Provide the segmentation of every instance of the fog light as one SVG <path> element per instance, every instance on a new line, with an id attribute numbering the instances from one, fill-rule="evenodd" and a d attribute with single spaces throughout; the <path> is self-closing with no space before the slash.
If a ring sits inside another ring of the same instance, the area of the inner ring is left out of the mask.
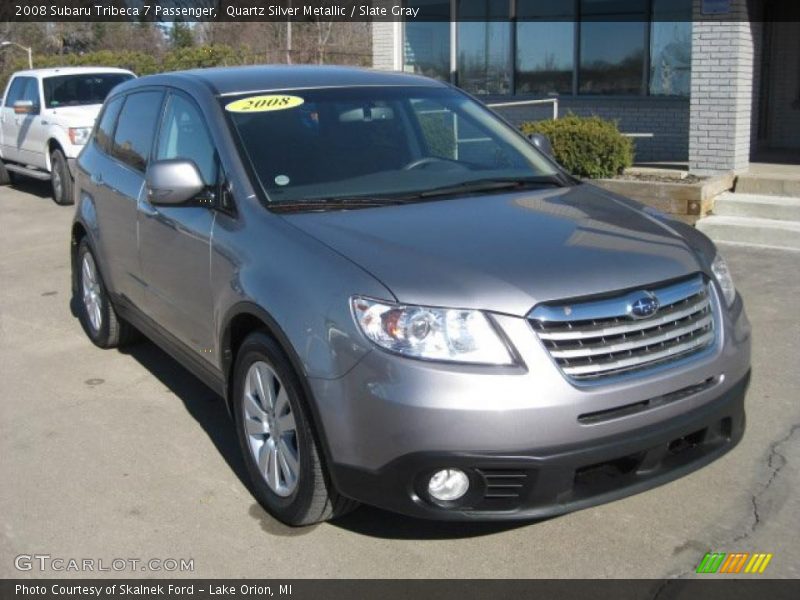
<path id="1" fill-rule="evenodd" d="M 469 487 L 469 481 L 467 475 L 462 471 L 458 469 L 443 469 L 433 474 L 429 481 L 428 487 L 428 491 L 432 498 L 441 501 L 452 501 L 461 498 L 467 491 Z"/>

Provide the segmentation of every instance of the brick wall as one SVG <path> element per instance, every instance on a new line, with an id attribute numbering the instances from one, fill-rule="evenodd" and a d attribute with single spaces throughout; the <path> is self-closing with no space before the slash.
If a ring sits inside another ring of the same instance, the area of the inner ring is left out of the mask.
<path id="1" fill-rule="evenodd" d="M 701 14 L 701 1 L 695 0 L 693 31 L 689 142 L 689 154 L 690 170 L 697 173 L 710 173 L 734 170 L 738 172 L 745 171 L 749 165 L 753 95 L 754 45 L 752 25 L 747 19 L 747 0 L 731 0 L 732 13 L 722 22 L 718 16 Z"/>
<path id="2" fill-rule="evenodd" d="M 385 22 L 375 21 L 372 25 L 372 40 L 373 68 L 384 70 L 394 70 L 394 54 L 395 42 L 394 37 L 395 25 L 391 22 Z"/>

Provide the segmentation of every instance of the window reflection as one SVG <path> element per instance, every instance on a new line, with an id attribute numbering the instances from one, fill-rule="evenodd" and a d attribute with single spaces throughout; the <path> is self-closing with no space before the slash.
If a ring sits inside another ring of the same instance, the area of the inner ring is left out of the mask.
<path id="1" fill-rule="evenodd" d="M 581 0 L 581 30 L 579 86 L 580 93 L 593 94 L 641 94 L 642 89 L 645 52 L 647 0 Z"/>
<path id="2" fill-rule="evenodd" d="M 506 94 L 511 92 L 511 26 L 509 21 L 487 21 L 492 18 L 509 18 L 509 2 L 493 0 L 458 0 L 458 18 L 487 19 L 486 21 L 459 21 L 458 26 L 458 58 L 459 86 L 473 94 Z"/>
<path id="3" fill-rule="evenodd" d="M 519 20 L 517 24 L 516 87 L 517 92 L 541 95 L 571 93 L 574 65 L 575 7 L 574 3 L 561 0 L 517 0 L 517 15 Z"/>
<path id="4" fill-rule="evenodd" d="M 446 0 L 410 0 L 405 3 L 408 7 L 421 9 L 421 13 L 440 18 L 440 21 L 407 21 L 405 26 L 404 55 L 404 71 L 409 72 L 447 81 L 450 77 L 450 25 L 448 21 L 450 13 L 450 3 Z"/>
<path id="5" fill-rule="evenodd" d="M 670 95 L 689 96 L 690 84 L 692 34 L 691 13 L 692 8 L 691 0 L 654 0 L 650 50 L 650 84 L 649 91 L 651 95 Z"/>
<path id="6" fill-rule="evenodd" d="M 444 80 L 450 79 L 450 46 L 455 43 L 457 84 L 474 94 L 528 94 L 543 96 L 558 94 L 688 96 L 690 92 L 692 13 L 692 0 L 458 0 L 454 1 L 457 37 L 452 41 L 449 19 L 451 3 L 446 0 L 410 0 L 404 4 L 423 8 L 429 15 L 436 14 L 439 22 L 407 21 L 404 45 L 404 70 Z M 511 23 L 511 6 L 517 19 Z"/>

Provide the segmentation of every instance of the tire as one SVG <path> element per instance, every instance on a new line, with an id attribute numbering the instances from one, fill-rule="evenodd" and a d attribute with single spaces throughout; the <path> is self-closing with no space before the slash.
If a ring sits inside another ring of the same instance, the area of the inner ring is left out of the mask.
<path id="1" fill-rule="evenodd" d="M 71 205 L 74 203 L 73 194 L 73 181 L 65 158 L 61 150 L 57 149 L 51 153 L 51 189 L 52 197 L 56 204 L 61 205 Z"/>
<path id="2" fill-rule="evenodd" d="M 91 341 L 100 348 L 112 348 L 124 345 L 134 337 L 135 331 L 130 325 L 119 317 L 110 301 L 93 252 L 85 237 L 80 243 L 75 267 L 77 271 L 75 275 L 77 283 L 76 298 L 78 316 L 84 330 Z"/>
<path id="3" fill-rule="evenodd" d="M 0 186 L 10 185 L 13 181 L 12 175 L 6 168 L 4 163 L 0 160 Z"/>
<path id="4" fill-rule="evenodd" d="M 233 406 L 237 434 L 251 483 L 251 489 L 256 500 L 274 517 L 290 526 L 305 526 L 339 517 L 356 508 L 358 503 L 339 495 L 331 483 L 321 458 L 320 445 L 312 424 L 308 406 L 297 375 L 288 359 L 273 338 L 263 332 L 255 332 L 246 338 L 238 352 L 234 369 Z M 271 470 L 266 466 L 269 458 L 273 461 Z M 288 475 L 292 470 L 294 465 L 295 478 Z M 264 397 L 258 392 L 263 389 Z"/>

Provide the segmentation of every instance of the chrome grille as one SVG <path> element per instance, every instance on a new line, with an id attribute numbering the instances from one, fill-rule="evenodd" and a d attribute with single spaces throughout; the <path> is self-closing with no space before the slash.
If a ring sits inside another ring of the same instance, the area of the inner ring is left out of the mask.
<path id="1" fill-rule="evenodd" d="M 687 280 L 666 286 L 596 300 L 540 305 L 531 312 L 529 319 L 536 333 L 565 375 L 576 380 L 592 380 L 648 368 L 696 353 L 710 346 L 714 340 L 714 317 L 708 285 L 700 275 Z M 646 293 L 658 299 L 659 309 L 652 316 L 638 320 L 630 316 L 631 306 Z"/>

